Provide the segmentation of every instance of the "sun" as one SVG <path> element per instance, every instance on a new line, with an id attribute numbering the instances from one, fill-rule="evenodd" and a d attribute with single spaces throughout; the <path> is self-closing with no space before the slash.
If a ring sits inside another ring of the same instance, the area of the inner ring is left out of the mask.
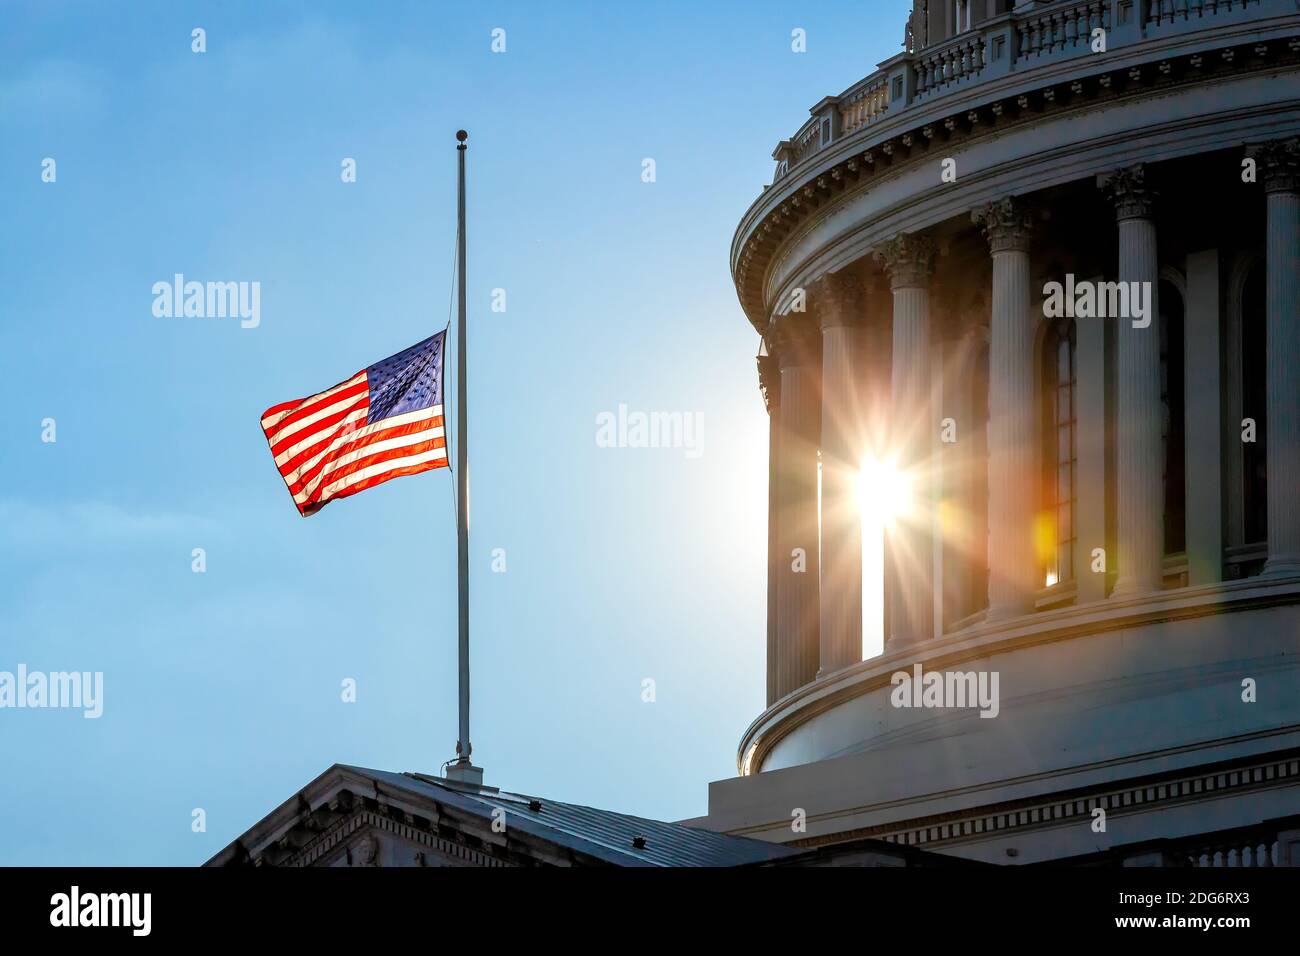
<path id="1" fill-rule="evenodd" d="M 869 455 L 862 460 L 857 487 L 858 504 L 864 524 L 889 529 L 911 511 L 911 490 L 905 473 L 897 467 L 896 459 L 883 459 Z"/>
<path id="2" fill-rule="evenodd" d="M 911 489 L 906 474 L 898 468 L 896 459 L 868 455 L 861 462 L 856 490 L 861 519 L 862 547 L 862 659 L 868 659 L 881 655 L 884 649 L 884 585 L 885 573 L 884 546 L 887 532 L 911 512 Z"/>

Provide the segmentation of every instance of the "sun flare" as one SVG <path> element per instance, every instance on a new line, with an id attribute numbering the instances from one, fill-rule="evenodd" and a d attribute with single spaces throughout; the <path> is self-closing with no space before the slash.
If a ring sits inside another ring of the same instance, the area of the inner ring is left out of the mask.
<path id="1" fill-rule="evenodd" d="M 888 529 L 909 512 L 911 495 L 906 475 L 897 466 L 895 460 L 868 456 L 862 460 L 857 487 L 858 503 L 865 524 L 878 526 Z"/>
<path id="2" fill-rule="evenodd" d="M 884 653 L 884 548 L 886 532 L 909 513 L 911 492 L 906 475 L 898 468 L 894 458 L 882 459 L 870 455 L 862 460 L 857 483 L 857 502 L 861 514 L 863 555 L 862 566 L 862 590 L 863 610 L 862 659 L 869 659 Z"/>

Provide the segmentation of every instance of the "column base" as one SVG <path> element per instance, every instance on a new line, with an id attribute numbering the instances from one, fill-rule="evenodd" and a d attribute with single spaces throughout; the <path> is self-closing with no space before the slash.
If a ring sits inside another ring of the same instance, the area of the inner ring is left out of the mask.
<path id="1" fill-rule="evenodd" d="M 1277 577 L 1300 576 L 1300 554 L 1268 556 L 1260 576 Z"/>
<path id="2" fill-rule="evenodd" d="M 913 648 L 920 644 L 920 640 L 912 636 L 896 635 L 886 639 L 883 650 L 884 655 L 900 652 Z"/>
<path id="3" fill-rule="evenodd" d="M 1158 593 L 1163 588 L 1145 583 L 1135 578 L 1126 578 L 1120 577 L 1116 582 L 1110 594 L 1111 599 L 1120 598 L 1136 597 Z"/>
<path id="4" fill-rule="evenodd" d="M 1005 605 L 992 606 L 987 609 L 984 619 L 986 623 L 1002 622 L 1026 616 L 1032 613 L 1032 605 L 1027 601 L 1024 605 Z"/>

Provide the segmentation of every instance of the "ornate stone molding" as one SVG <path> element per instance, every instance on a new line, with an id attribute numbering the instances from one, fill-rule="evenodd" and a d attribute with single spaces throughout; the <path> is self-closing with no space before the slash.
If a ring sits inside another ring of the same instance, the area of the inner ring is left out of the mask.
<path id="1" fill-rule="evenodd" d="M 877 248 L 874 252 L 874 258 L 889 274 L 891 289 L 927 286 L 932 272 L 934 253 L 934 243 L 928 236 L 902 233 Z"/>
<path id="2" fill-rule="evenodd" d="M 1300 42 L 1270 43 L 1268 57 L 1251 53 L 1258 41 L 1240 42 L 1240 37 L 1225 37 L 1225 44 L 1235 43 L 1239 55 L 1234 58 L 1210 57 L 1194 51 L 1181 55 L 1173 48 L 1186 40 L 1180 35 L 1149 38 L 1134 47 L 1122 68 L 1109 65 L 1109 57 L 1080 58 L 1072 62 L 1083 90 L 1048 101 L 1044 93 L 1063 83 L 1060 77 L 1044 76 L 1042 83 L 1026 85 L 1034 74 L 1018 72 L 985 84 L 957 87 L 950 109 L 938 113 L 927 99 L 913 123 L 910 110 L 896 116 L 891 110 L 879 123 L 864 124 L 815 154 L 820 158 L 796 171 L 793 158 L 789 175 L 796 181 L 786 185 L 783 177 L 752 204 L 739 226 L 732 248 L 732 271 L 742 307 L 760 333 L 770 307 L 764 284 L 777 253 L 807 222 L 834 208 L 839 194 L 863 193 L 880 177 L 931 160 L 930 140 L 920 134 L 926 125 L 942 130 L 939 135 L 951 150 L 969 141 L 1001 136 L 1022 126 L 1069 119 L 1070 114 L 1100 103 L 1123 102 L 1153 94 L 1149 75 L 1159 75 L 1159 93 L 1199 86 L 1211 87 L 1224 79 L 1276 72 L 1300 65 Z M 815 203 L 798 201 L 805 180 L 828 179 L 832 191 Z M 993 117 L 976 125 L 965 119 L 973 106 L 989 110 Z M 1137 71 L 1136 66 L 1172 62 L 1172 73 Z M 837 160 L 829 168 L 820 157 L 824 152 L 833 151 Z M 902 138 L 912 132 L 913 147 L 902 147 Z M 1141 81 L 1129 75 L 1128 64 L 1134 64 L 1134 72 L 1143 72 Z M 983 90 L 989 94 L 972 101 Z"/>
<path id="3" fill-rule="evenodd" d="M 779 363 L 776 357 L 770 354 L 757 355 L 757 364 L 760 388 L 764 401 L 766 410 L 770 414 L 775 407 L 779 407 L 780 391 Z"/>
<path id="4" fill-rule="evenodd" d="M 1115 205 L 1117 221 L 1135 218 L 1151 218 L 1154 214 L 1156 193 L 1147 183 L 1145 178 L 1146 164 L 1138 164 L 1098 176 L 1098 185 Z"/>
<path id="5" fill-rule="evenodd" d="M 779 317 L 775 320 L 773 336 L 775 352 L 779 367 L 783 370 L 794 367 L 816 366 L 820 364 L 821 350 L 820 329 L 808 313 L 790 313 Z"/>
<path id="6" fill-rule="evenodd" d="M 378 847 L 373 835 L 377 831 L 385 831 L 410 843 L 424 846 L 439 857 L 464 865 L 487 867 L 510 866 L 511 862 L 445 838 L 427 829 L 415 825 L 393 808 L 386 814 L 359 808 L 316 835 L 292 855 L 280 861 L 275 865 L 294 867 L 305 867 L 324 864 L 337 852 L 350 852 L 353 835 L 361 834 L 371 844 L 361 856 L 349 859 L 349 865 L 379 865 L 376 859 Z"/>
<path id="7" fill-rule="evenodd" d="M 1251 145 L 1247 150 L 1247 156 L 1256 160 L 1260 170 L 1266 193 L 1281 192 L 1300 192 L 1300 137 Z"/>
<path id="8" fill-rule="evenodd" d="M 835 839 L 873 837 L 902 845 L 919 846 L 952 843 L 989 833 L 1050 826 L 1078 818 L 1091 819 L 1092 810 L 1100 808 L 1112 815 L 1164 807 L 1220 797 L 1227 791 L 1248 792 L 1283 785 L 1300 775 L 1300 762 L 1293 755 L 1251 763 L 1233 768 L 1217 768 L 1176 775 L 1164 780 L 1100 788 L 1085 793 L 1063 794 L 1043 800 L 1025 800 L 968 812 L 927 817 L 835 835 Z M 792 845 L 815 845 L 817 841 L 813 840 Z"/>
<path id="9" fill-rule="evenodd" d="M 822 329 L 847 326 L 862 326 L 866 323 L 867 288 L 856 276 L 840 273 L 827 273 L 811 283 L 808 290 L 811 305 Z"/>
<path id="10" fill-rule="evenodd" d="M 992 253 L 1008 251 L 1028 252 L 1033 229 L 1032 214 L 1022 201 L 1013 197 L 1007 197 L 973 210 L 971 214 L 972 222 L 980 226 L 988 242 Z"/>

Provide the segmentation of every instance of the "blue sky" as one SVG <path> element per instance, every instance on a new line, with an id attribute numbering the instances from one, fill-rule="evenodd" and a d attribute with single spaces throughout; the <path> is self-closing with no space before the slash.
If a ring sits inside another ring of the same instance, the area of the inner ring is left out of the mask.
<path id="1" fill-rule="evenodd" d="M 764 704 L 766 426 L 753 363 L 758 341 L 739 309 L 728 271 L 728 245 L 740 216 L 772 175 L 771 150 L 823 95 L 838 92 L 899 49 L 906 0 L 873 3 L 542 4 L 44 3 L 0 7 L 0 397 L 0 450 L 0 670 L 103 671 L 104 716 L 90 721 L 74 710 L 0 710 L 0 864 L 198 864 L 334 762 L 436 773 L 453 751 L 456 729 L 454 518 L 449 471 L 399 479 L 300 519 L 276 473 L 257 421 L 264 407 L 322 389 L 442 328 L 448 318 L 455 225 L 455 129 L 468 128 L 473 743 L 491 785 L 668 820 L 704 814 L 707 781 L 733 775 L 738 735 Z M 151 286 L 179 272 L 194 280 L 261 282 L 261 323 L 153 316 Z M 619 408 L 700 414 L 703 451 L 597 447 L 596 416 Z M 192 28 L 206 29 L 207 53 L 191 53 Z M 357 183 L 340 182 L 343 158 L 357 160 Z M 506 289 L 507 312 L 490 311 L 491 289 Z M 793 28 L 807 30 L 807 53 L 790 51 Z M 191 549 L 206 550 L 207 572 L 191 572 Z M 495 27 L 506 29 L 506 54 L 490 52 Z M 358 682 L 356 703 L 340 700 L 345 677 Z M 191 832 L 192 809 L 206 811 L 207 832 Z M 506 573 L 490 571 L 494 548 L 506 550 Z M 44 158 L 56 159 L 57 181 L 41 182 Z M 655 159 L 656 182 L 642 182 L 642 159 Z M 42 442 L 43 419 L 56 420 L 56 442 Z M 643 679 L 656 681 L 656 702 L 642 702 Z"/>

